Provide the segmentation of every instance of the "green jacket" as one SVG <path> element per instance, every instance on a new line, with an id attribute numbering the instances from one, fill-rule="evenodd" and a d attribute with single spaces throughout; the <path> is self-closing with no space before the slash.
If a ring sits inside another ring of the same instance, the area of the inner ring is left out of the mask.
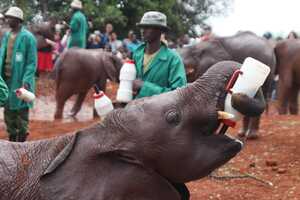
<path id="1" fill-rule="evenodd" d="M 71 20 L 70 24 L 71 34 L 69 38 L 67 47 L 69 48 L 73 47 L 86 48 L 86 40 L 88 29 L 87 20 L 85 16 L 82 12 L 78 10 L 78 11 L 75 12 L 72 17 Z"/>
<path id="2" fill-rule="evenodd" d="M 139 98 L 163 93 L 169 91 L 174 90 L 179 87 L 185 86 L 187 83 L 185 71 L 183 63 L 179 55 L 174 51 L 168 48 L 163 42 L 159 51 L 151 63 L 148 69 L 144 74 L 143 69 L 143 65 L 144 53 L 146 45 L 144 42 L 136 50 L 133 55 L 133 59 L 134 59 L 137 71 L 137 78 L 142 79 L 144 83 L 138 94 L 135 98 Z"/>
<path id="3" fill-rule="evenodd" d="M 8 92 L 9 94 L 7 86 L 1 76 L 0 77 L 0 106 L 3 106 L 6 102 L 8 98 Z"/>
<path id="4" fill-rule="evenodd" d="M 11 74 L 11 78 L 7 85 L 9 89 L 8 105 L 11 110 L 16 110 L 24 108 L 30 108 L 34 105 L 31 103 L 26 103 L 25 101 L 18 99 L 15 93 L 15 90 L 25 85 L 28 85 L 28 90 L 34 93 L 35 87 L 35 75 L 37 63 L 37 47 L 36 40 L 32 33 L 31 33 L 23 27 L 22 27 L 16 38 L 13 49 L 11 64 L 12 69 Z M 2 40 L 0 54 L 0 74 L 5 81 L 5 77 L 3 77 L 5 64 L 6 55 L 8 40 L 10 33 L 11 32 L 7 32 Z"/>

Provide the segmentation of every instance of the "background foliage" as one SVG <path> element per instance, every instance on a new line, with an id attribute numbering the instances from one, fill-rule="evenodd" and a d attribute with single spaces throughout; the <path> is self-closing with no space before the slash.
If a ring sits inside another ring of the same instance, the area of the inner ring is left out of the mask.
<path id="1" fill-rule="evenodd" d="M 113 24 L 115 31 L 119 33 L 120 36 L 125 36 L 129 29 L 136 30 L 136 24 L 140 19 L 145 11 L 154 10 L 160 11 L 166 14 L 168 18 L 168 23 L 172 30 L 171 35 L 176 37 L 184 33 L 188 33 L 191 35 L 195 35 L 196 31 L 195 27 L 203 25 L 209 16 L 222 14 L 226 13 L 227 9 L 231 4 L 233 0 L 150 0 L 82 0 L 84 7 L 84 12 L 93 23 L 94 25 L 93 29 L 99 29 L 104 32 L 105 23 L 109 22 Z M 72 0 L 0 0 L 0 12 L 4 12 L 10 5 L 16 5 L 20 7 L 25 11 L 26 21 L 31 21 L 39 12 L 45 19 L 51 15 L 57 16 L 60 19 L 68 21 L 70 17 L 70 11 L 69 6 Z"/>

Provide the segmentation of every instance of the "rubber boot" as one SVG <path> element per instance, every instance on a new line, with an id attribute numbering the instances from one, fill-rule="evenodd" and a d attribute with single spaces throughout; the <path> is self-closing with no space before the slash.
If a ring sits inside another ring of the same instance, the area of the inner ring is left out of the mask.
<path id="1" fill-rule="evenodd" d="M 17 138 L 16 135 L 9 135 L 9 141 L 14 142 L 18 141 L 15 139 Z"/>
<path id="2" fill-rule="evenodd" d="M 17 142 L 25 142 L 27 138 L 27 137 L 29 134 L 30 133 L 26 133 L 24 134 L 19 134 L 17 138 Z"/>

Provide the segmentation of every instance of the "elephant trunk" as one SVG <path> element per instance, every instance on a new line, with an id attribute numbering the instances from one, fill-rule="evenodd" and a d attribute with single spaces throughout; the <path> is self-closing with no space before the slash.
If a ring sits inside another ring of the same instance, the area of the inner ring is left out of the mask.
<path id="1" fill-rule="evenodd" d="M 235 62 L 228 61 L 224 61 L 216 64 L 207 71 L 204 75 L 199 78 L 192 84 L 187 87 L 183 92 L 185 96 L 189 99 L 188 103 L 193 104 L 198 104 L 197 108 L 201 109 L 206 108 L 212 108 L 211 105 L 214 105 L 214 109 L 217 111 L 223 111 L 224 107 L 225 99 L 227 94 L 226 87 L 233 74 L 236 70 L 240 68 L 240 64 Z M 234 93 L 232 96 L 232 101 L 231 103 L 234 108 L 244 115 L 248 117 L 257 117 L 265 110 L 266 104 L 262 90 L 260 89 L 254 99 L 246 95 L 241 93 Z M 224 118 L 223 114 L 218 112 L 220 118 Z M 226 115 L 225 118 L 231 117 Z"/>
<path id="2" fill-rule="evenodd" d="M 193 83 L 188 86 L 184 91 L 185 96 L 192 98 L 194 102 L 202 103 L 206 102 L 210 104 L 216 102 L 217 109 L 222 110 L 224 109 L 224 104 L 225 98 L 227 93 L 225 88 L 235 70 L 240 69 L 240 64 L 235 62 L 228 61 L 224 61 L 218 63 L 213 67 L 208 70 L 205 74 L 200 77 Z"/>

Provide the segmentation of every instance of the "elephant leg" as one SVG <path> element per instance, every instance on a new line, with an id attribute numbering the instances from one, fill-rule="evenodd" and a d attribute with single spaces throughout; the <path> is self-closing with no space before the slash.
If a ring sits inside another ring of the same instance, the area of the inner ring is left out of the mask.
<path id="1" fill-rule="evenodd" d="M 76 101 L 73 106 L 69 115 L 73 117 L 77 116 L 76 115 L 80 110 L 83 102 L 87 94 L 87 90 L 86 92 L 82 92 L 78 94 Z"/>
<path id="2" fill-rule="evenodd" d="M 279 81 L 278 90 L 278 112 L 280 115 L 285 114 L 287 114 L 288 100 L 290 93 L 290 88 L 283 83 L 283 81 Z"/>
<path id="3" fill-rule="evenodd" d="M 253 117 L 251 118 L 250 119 L 249 128 L 246 133 L 246 138 L 249 139 L 257 139 L 258 137 L 259 127 L 260 121 L 260 117 Z"/>
<path id="4" fill-rule="evenodd" d="M 249 117 L 244 117 L 243 119 L 242 126 L 239 131 L 238 134 L 239 137 L 244 137 L 249 127 L 250 119 Z"/>
<path id="5" fill-rule="evenodd" d="M 290 94 L 288 105 L 289 106 L 289 110 L 290 114 L 295 115 L 299 114 L 298 113 L 298 94 L 299 88 L 296 86 L 292 86 L 294 87 L 290 90 L 292 91 Z"/>
<path id="6" fill-rule="evenodd" d="M 63 115 L 63 111 L 65 104 L 65 103 L 72 95 L 73 94 L 70 89 L 65 86 L 62 85 L 57 89 L 56 94 L 56 109 L 54 117 L 56 119 L 62 119 Z"/>

